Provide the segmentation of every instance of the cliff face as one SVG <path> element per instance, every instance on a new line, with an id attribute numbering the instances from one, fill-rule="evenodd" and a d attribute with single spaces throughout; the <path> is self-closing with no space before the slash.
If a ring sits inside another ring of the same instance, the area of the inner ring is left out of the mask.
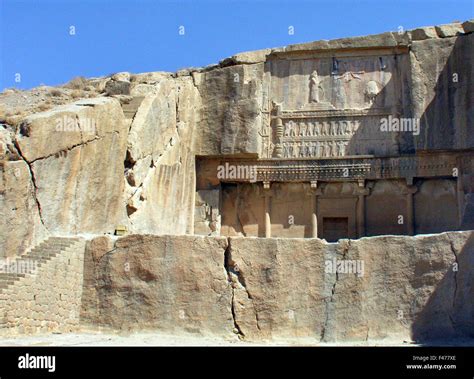
<path id="1" fill-rule="evenodd" d="M 473 338 L 472 266 L 474 258 L 474 234 L 470 232 L 451 232 L 430 236 L 408 237 L 375 237 L 356 240 L 342 240 L 336 244 L 328 244 L 316 239 L 276 239 L 132 235 L 113 241 L 107 237 L 97 237 L 86 246 L 81 319 L 83 323 L 123 330 L 156 329 L 163 331 L 188 332 L 226 336 L 236 333 L 248 341 L 304 339 L 308 342 L 359 341 L 385 339 L 398 343 L 409 340 L 425 342 L 433 339 Z"/>
<path id="2" fill-rule="evenodd" d="M 473 123 L 472 77 L 472 22 L 431 28 L 422 28 L 400 35 L 396 33 L 311 43 L 238 54 L 215 65 L 199 69 L 182 70 L 175 73 L 117 74 L 112 77 L 86 80 L 82 92 L 74 94 L 67 88 L 45 89 L 55 105 L 51 110 L 38 112 L 46 104 L 28 98 L 29 92 L 8 91 L 0 95 L 0 104 L 11 117 L 4 117 L 0 134 L 0 148 L 1 256 L 16 256 L 51 234 L 112 233 L 117 225 L 125 225 L 133 233 L 184 234 L 193 232 L 196 156 L 268 157 L 272 148 L 271 136 L 264 135 L 273 103 L 284 109 L 298 109 L 311 90 L 303 77 L 316 67 L 321 73 L 321 100 L 332 102 L 334 109 L 355 109 L 366 101 L 358 80 L 347 81 L 341 94 L 327 90 L 335 76 L 330 75 L 331 56 L 335 53 L 342 54 L 339 64 L 341 79 L 346 80 L 345 71 L 357 76 L 359 71 L 384 87 L 377 98 L 380 106 L 406 116 L 419 117 L 422 123 L 418 136 L 374 136 L 370 146 L 362 133 L 354 137 L 352 154 L 398 155 L 423 150 L 474 148 L 474 140 L 467 127 Z M 382 57 L 374 60 L 364 57 L 364 52 L 372 49 Z M 384 72 L 376 74 L 372 69 L 380 64 Z M 320 60 L 317 67 L 308 62 L 316 58 Z M 71 97 L 86 97 L 72 103 Z M 473 199 L 465 198 L 469 207 Z M 23 95 L 29 100 L 20 101 Z"/>

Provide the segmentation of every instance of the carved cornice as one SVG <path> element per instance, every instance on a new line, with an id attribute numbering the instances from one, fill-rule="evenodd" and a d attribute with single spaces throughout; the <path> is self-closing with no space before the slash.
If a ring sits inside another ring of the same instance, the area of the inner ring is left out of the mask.
<path id="1" fill-rule="evenodd" d="M 392 158 L 379 158 L 363 156 L 344 157 L 329 159 L 267 159 L 259 160 L 237 159 L 228 159 L 221 161 L 237 165 L 253 166 L 256 170 L 256 182 L 297 182 L 342 181 L 374 180 L 381 179 L 405 179 L 409 185 L 413 182 L 413 178 L 444 177 L 452 177 L 453 169 L 458 167 L 459 154 L 453 152 L 426 156 L 415 156 Z M 227 181 L 231 182 L 250 182 L 250 180 L 239 179 Z M 470 156 L 474 158 L 474 152 Z"/>
<path id="2" fill-rule="evenodd" d="M 379 116 L 381 116 L 393 114 L 393 110 L 389 108 L 369 108 L 365 109 L 342 109 L 338 110 L 332 109 L 323 109 L 313 110 L 309 109 L 291 110 L 284 110 L 279 113 L 278 116 L 272 116 L 272 118 L 277 117 L 281 118 L 282 120 L 291 119 L 321 118 L 351 117 Z"/>

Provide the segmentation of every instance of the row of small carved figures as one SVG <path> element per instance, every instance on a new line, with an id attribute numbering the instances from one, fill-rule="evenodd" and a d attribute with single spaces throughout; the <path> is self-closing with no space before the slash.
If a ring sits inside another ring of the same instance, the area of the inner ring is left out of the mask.
<path id="1" fill-rule="evenodd" d="M 291 158 L 306 157 L 331 157 L 344 156 L 349 141 L 335 141 L 323 142 L 317 141 L 319 142 L 292 142 L 286 142 L 282 143 L 283 153 L 283 157 Z"/>
<path id="2" fill-rule="evenodd" d="M 317 136 L 321 135 L 323 136 L 327 135 L 331 136 L 342 135 L 351 135 L 361 126 L 359 121 L 347 121 L 339 120 L 341 121 L 321 122 L 298 122 L 290 121 L 285 123 L 283 136 Z"/>

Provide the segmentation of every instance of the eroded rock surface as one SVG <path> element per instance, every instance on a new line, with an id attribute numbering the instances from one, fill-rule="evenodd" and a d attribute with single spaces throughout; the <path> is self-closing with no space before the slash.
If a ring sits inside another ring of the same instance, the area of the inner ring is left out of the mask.
<path id="1" fill-rule="evenodd" d="M 85 260 L 85 289 L 83 302 L 86 321 L 123 330 L 156 328 L 175 332 L 182 330 L 225 335 L 236 333 L 248 341 L 307 339 L 324 342 L 382 340 L 423 342 L 435 339 L 473 338 L 472 265 L 474 258 L 474 232 L 449 232 L 440 234 L 413 237 L 391 236 L 364 238 L 360 240 L 342 240 L 334 245 L 318 239 L 235 238 L 207 237 L 134 235 L 118 239 L 113 245 L 108 237 L 100 237 L 89 242 Z"/>
<path id="2" fill-rule="evenodd" d="M 86 251 L 86 260 L 92 265 L 86 268 L 86 275 L 95 275 L 95 282 L 88 281 L 88 293 L 92 298 L 83 300 L 83 304 L 97 304 L 96 314 L 93 307 L 87 307 L 87 322 L 123 330 L 146 329 L 156 329 L 174 332 L 184 331 L 208 334 L 221 334 L 231 333 L 233 326 L 231 308 L 232 292 L 224 265 L 224 253 L 227 247 L 227 239 L 219 237 L 214 238 L 183 236 L 131 235 L 117 240 L 111 250 L 104 253 L 104 249 L 110 247 L 104 239 L 91 241 Z"/>

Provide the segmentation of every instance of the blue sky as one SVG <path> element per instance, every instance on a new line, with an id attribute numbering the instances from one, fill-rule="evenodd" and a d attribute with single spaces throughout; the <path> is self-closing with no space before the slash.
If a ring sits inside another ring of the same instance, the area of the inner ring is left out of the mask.
<path id="1" fill-rule="evenodd" d="M 42 84 L 53 85 L 64 83 L 76 76 L 101 76 L 120 71 L 140 72 L 153 71 L 173 71 L 186 67 L 197 67 L 215 63 L 238 52 L 310 41 L 395 31 L 401 26 L 405 29 L 474 18 L 474 0 L 371 0 L 295 1 L 261 0 L 248 1 L 236 0 L 176 0 L 172 1 L 148 0 L 43 1 L 39 0 L 22 1 L 0 0 L 0 90 L 8 87 L 29 88 Z M 294 27 L 294 35 L 289 34 L 289 26 Z M 20 83 L 15 82 L 16 74 L 20 74 Z M 180 35 L 180 26 L 184 26 L 184 35 Z M 71 35 L 71 26 L 75 28 L 75 35 Z"/>

